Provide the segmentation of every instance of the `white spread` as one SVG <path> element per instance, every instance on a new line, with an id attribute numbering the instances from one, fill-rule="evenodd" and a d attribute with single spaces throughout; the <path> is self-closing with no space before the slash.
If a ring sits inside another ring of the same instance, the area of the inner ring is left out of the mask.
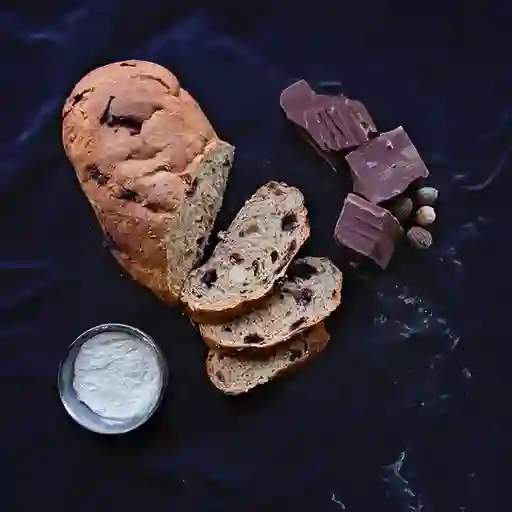
<path id="1" fill-rule="evenodd" d="M 83 344 L 79 351 L 75 362 L 73 386 L 79 399 L 93 411 L 101 416 L 119 419 L 125 419 L 143 415 L 153 407 L 158 399 L 162 381 L 162 377 L 156 353 L 150 346 L 130 334 L 106 332 L 95 336 Z"/>

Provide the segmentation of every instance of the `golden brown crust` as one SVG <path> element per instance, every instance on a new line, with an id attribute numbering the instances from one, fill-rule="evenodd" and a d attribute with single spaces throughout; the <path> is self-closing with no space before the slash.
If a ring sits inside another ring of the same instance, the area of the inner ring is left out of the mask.
<path id="1" fill-rule="evenodd" d="M 244 302 L 232 308 L 220 311 L 213 312 L 205 311 L 195 311 L 188 307 L 186 309 L 189 316 L 194 323 L 201 324 L 222 324 L 257 308 L 268 296 L 272 294 L 273 290 L 270 290 L 266 295 L 255 301 L 248 302 Z"/>
<path id="2" fill-rule="evenodd" d="M 63 108 L 62 139 L 67 156 L 75 168 L 79 181 L 97 216 L 110 247 L 118 262 L 137 280 L 151 289 L 164 300 L 176 303 L 178 295 L 168 278 L 168 250 L 166 237 L 187 194 L 193 186 L 194 174 L 200 163 L 219 146 L 223 144 L 217 137 L 211 125 L 193 98 L 182 88 L 174 75 L 155 63 L 134 60 L 108 64 L 92 71 L 81 79 L 72 91 Z"/>

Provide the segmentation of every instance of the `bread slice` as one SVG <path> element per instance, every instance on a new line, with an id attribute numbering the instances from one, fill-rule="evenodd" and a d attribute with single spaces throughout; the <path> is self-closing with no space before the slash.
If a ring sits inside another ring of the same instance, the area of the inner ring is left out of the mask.
<path id="1" fill-rule="evenodd" d="M 249 358 L 242 355 L 230 355 L 211 349 L 206 360 L 206 371 L 211 382 L 221 391 L 230 395 L 236 395 L 245 393 L 259 385 L 264 384 L 284 374 L 294 371 L 318 354 L 326 347 L 330 337 L 322 322 L 295 337 L 290 342 L 280 346 L 271 354 L 265 357 Z"/>
<path id="2" fill-rule="evenodd" d="M 281 286 L 256 309 L 227 323 L 214 325 L 210 324 L 203 324 L 199 326 L 202 337 L 209 346 L 227 351 L 262 350 L 286 341 L 323 320 L 337 308 L 341 301 L 342 272 L 328 258 L 306 257 L 295 262 L 289 268 L 287 278 Z"/>
<path id="3" fill-rule="evenodd" d="M 309 226 L 303 196 L 299 190 L 284 183 L 270 182 L 260 188 L 245 204 L 238 213 L 226 232 L 222 234 L 212 256 L 205 264 L 191 272 L 183 287 L 181 298 L 192 319 L 199 323 L 216 323 L 228 321 L 244 312 L 256 302 L 271 293 L 275 282 L 284 275 L 288 266 L 300 248 L 309 236 Z"/>

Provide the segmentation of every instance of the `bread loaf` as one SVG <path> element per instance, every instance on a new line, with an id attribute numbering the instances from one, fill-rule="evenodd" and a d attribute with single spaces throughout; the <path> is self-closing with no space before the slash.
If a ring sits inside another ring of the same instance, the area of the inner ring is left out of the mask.
<path id="1" fill-rule="evenodd" d="M 284 275 L 289 264 L 309 235 L 309 228 L 303 196 L 299 190 L 283 183 L 269 182 L 258 190 L 243 206 L 217 245 L 211 258 L 202 266 L 192 271 L 183 288 L 182 299 L 187 308 L 192 319 L 199 323 L 206 322 L 216 323 L 228 320 L 238 315 L 272 292 L 275 282 Z"/>
<path id="2" fill-rule="evenodd" d="M 206 363 L 206 369 L 209 379 L 218 389 L 227 394 L 232 395 L 241 394 L 280 376 L 295 370 L 311 359 L 325 348 L 330 338 L 322 322 L 295 337 L 287 343 L 281 345 L 269 355 L 258 357 L 253 356 L 249 358 L 242 355 L 230 355 L 211 349 L 208 355 Z"/>
<path id="3" fill-rule="evenodd" d="M 194 99 L 181 87 L 176 77 L 163 67 L 150 62 L 132 60 L 114 63 L 95 69 L 79 81 L 64 104 L 62 134 L 65 151 L 76 171 L 80 183 L 99 221 L 112 252 L 121 265 L 137 280 L 162 298 L 172 303 L 177 301 L 186 277 L 202 255 L 221 204 L 233 158 L 234 148 L 219 138 Z"/>
<path id="4" fill-rule="evenodd" d="M 202 337 L 209 346 L 227 351 L 262 350 L 282 343 L 323 320 L 337 308 L 341 300 L 342 273 L 328 258 L 306 257 L 295 262 L 290 266 L 286 279 L 282 285 L 256 309 L 229 322 L 217 325 L 203 324 L 199 326 Z"/>

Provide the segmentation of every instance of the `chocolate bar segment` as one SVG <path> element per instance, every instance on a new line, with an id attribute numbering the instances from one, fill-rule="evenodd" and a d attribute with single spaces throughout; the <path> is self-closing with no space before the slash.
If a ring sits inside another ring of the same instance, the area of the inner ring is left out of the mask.
<path id="1" fill-rule="evenodd" d="M 310 108 L 313 104 L 315 93 L 305 80 L 299 80 L 282 91 L 280 98 L 280 106 L 284 111 L 288 119 L 300 127 L 305 129 L 304 113 L 306 109 Z"/>
<path id="2" fill-rule="evenodd" d="M 346 198 L 335 228 L 334 236 L 337 243 L 373 260 L 377 264 L 384 269 L 388 266 L 394 252 L 396 242 L 404 233 L 398 221 L 389 211 L 354 194 L 349 194 Z"/>
<path id="3" fill-rule="evenodd" d="M 304 116 L 305 111 L 313 104 L 315 93 L 305 80 L 299 80 L 288 87 L 281 93 L 280 100 L 280 105 L 287 117 L 295 126 L 302 138 L 315 149 L 315 150 L 331 167 L 335 168 L 342 160 L 342 155 L 324 151 L 315 141 L 308 132 L 306 128 L 307 122 Z"/>
<path id="4" fill-rule="evenodd" d="M 427 177 L 429 172 L 421 157 L 402 126 L 382 134 L 361 147 L 351 152 L 345 157 L 350 166 L 353 182 L 353 191 L 361 195 L 373 203 L 377 204 L 397 196 L 404 192 L 412 182 L 418 179 Z"/>
<path id="5" fill-rule="evenodd" d="M 305 129 L 311 136 L 323 151 L 337 151 L 348 150 L 359 145 L 367 140 L 362 134 L 361 130 L 356 128 L 351 111 L 345 101 L 340 98 L 332 98 L 328 97 L 328 101 L 320 103 L 321 106 L 312 107 L 306 110 L 303 115 L 305 123 Z"/>
<path id="6" fill-rule="evenodd" d="M 363 104 L 357 101 L 349 99 L 342 95 L 334 96 L 322 94 L 316 94 L 305 80 L 300 80 L 287 88 L 281 93 L 280 104 L 289 120 L 293 122 L 300 131 L 302 135 L 330 165 L 334 166 L 341 161 L 341 153 L 354 148 L 368 141 L 372 135 L 378 133 L 375 125 Z"/>

